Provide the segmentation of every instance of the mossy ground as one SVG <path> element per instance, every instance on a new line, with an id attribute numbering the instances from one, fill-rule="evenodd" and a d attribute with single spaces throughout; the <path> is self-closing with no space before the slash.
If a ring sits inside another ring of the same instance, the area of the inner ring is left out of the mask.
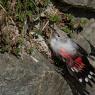
<path id="1" fill-rule="evenodd" d="M 83 28 L 84 26 L 88 21 L 88 19 L 83 18 L 81 19 L 77 18 L 74 16 L 73 15 L 61 12 L 56 8 L 55 7 L 50 0 L 29 0 L 25 1 L 19 0 L 20 1 L 14 0 L 1 0 L 0 3 L 0 22 L 3 22 L 1 23 L 0 24 L 0 51 L 1 53 L 8 52 L 16 55 L 16 56 L 20 55 L 23 51 L 23 47 L 24 48 L 24 52 L 31 54 L 32 51 L 35 46 L 35 42 L 33 41 L 34 37 L 33 33 L 35 33 L 44 37 L 45 39 L 48 38 L 51 32 L 51 27 L 50 29 L 49 25 L 53 25 L 56 24 L 62 30 L 68 34 L 70 34 L 74 31 L 76 31 L 77 32 L 80 27 Z M 36 46 L 38 46 L 37 43 L 39 42 L 36 42 Z"/>

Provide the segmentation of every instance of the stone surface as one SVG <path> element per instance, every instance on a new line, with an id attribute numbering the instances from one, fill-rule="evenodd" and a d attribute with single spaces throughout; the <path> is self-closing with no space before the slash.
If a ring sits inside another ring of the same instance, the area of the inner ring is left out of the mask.
<path id="1" fill-rule="evenodd" d="M 95 0 L 61 0 L 61 1 L 66 3 L 69 4 L 73 5 L 74 6 L 86 7 L 90 8 L 95 9 Z"/>
<path id="2" fill-rule="evenodd" d="M 8 53 L 2 54 L 0 54 L 0 95 L 72 95 L 72 94 L 71 90 L 67 84 L 67 83 L 61 75 L 56 72 L 55 71 L 54 67 L 50 64 L 49 63 L 41 54 L 37 52 L 35 54 L 33 51 L 33 57 L 28 56 L 24 55 L 23 58 L 24 59 L 19 59 L 12 55 L 6 54 Z M 36 58 L 36 59 L 34 58 L 35 56 Z"/>
<path id="3" fill-rule="evenodd" d="M 84 27 L 83 31 L 81 33 L 77 34 L 75 32 L 72 34 L 72 38 L 80 45 L 89 53 L 91 50 L 90 50 L 90 46 L 89 43 L 86 41 L 89 40 L 93 46 L 95 46 L 95 20 L 94 19 L 92 19 Z M 85 39 L 85 38 L 87 38 Z M 86 39 L 88 39 L 86 40 Z"/>

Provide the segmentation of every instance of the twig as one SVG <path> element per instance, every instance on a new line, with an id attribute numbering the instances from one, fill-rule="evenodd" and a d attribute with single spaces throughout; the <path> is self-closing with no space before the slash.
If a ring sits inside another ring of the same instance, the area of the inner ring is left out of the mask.
<path id="1" fill-rule="evenodd" d="M 3 10 L 9 17 L 9 18 L 12 22 L 15 26 L 15 23 L 12 18 L 11 15 L 10 17 L 4 7 L 0 4 L 0 6 Z"/>
<path id="2" fill-rule="evenodd" d="M 31 57 L 37 64 L 39 61 L 37 59 L 32 56 Z"/>
<path id="3" fill-rule="evenodd" d="M 1 9 L 2 8 L 5 13 L 7 13 L 7 12 L 4 7 L 0 4 Z"/>
<path id="4" fill-rule="evenodd" d="M 43 27 L 42 30 L 43 32 L 44 30 L 49 23 L 49 19 Z"/>

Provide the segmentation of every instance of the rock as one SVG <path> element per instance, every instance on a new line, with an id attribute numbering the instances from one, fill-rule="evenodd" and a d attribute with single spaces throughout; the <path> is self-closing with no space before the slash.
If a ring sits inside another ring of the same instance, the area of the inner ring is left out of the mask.
<path id="1" fill-rule="evenodd" d="M 61 0 L 61 1 L 74 6 L 85 7 L 83 8 L 87 7 L 91 9 L 95 9 L 95 0 Z"/>
<path id="2" fill-rule="evenodd" d="M 79 35 L 77 34 L 75 32 L 72 34 L 72 37 L 74 39 L 74 41 L 76 41 L 79 45 L 82 46 L 87 52 L 90 53 L 91 50 L 90 50 L 90 46 L 89 43 L 86 41 L 89 40 L 93 46 L 95 46 L 95 38 L 94 35 L 95 35 L 95 20 L 94 19 L 92 19 L 84 26 L 83 31 Z M 87 38 L 85 39 L 85 38 Z M 87 40 L 86 39 L 87 39 Z"/>
<path id="3" fill-rule="evenodd" d="M 84 28 L 83 32 L 82 32 L 85 37 L 89 40 L 90 40 L 90 41 L 95 47 L 95 35 L 94 37 L 95 33 L 95 20 L 94 19 L 90 19 L 90 21 Z"/>
<path id="4" fill-rule="evenodd" d="M 24 54 L 23 59 L 19 59 L 12 55 L 6 54 L 8 53 L 2 54 L 0 54 L 0 95 L 72 95 L 72 94 L 71 90 L 67 84 L 67 83 L 61 75 L 56 72 L 55 71 L 54 66 L 50 65 L 48 60 L 41 55 L 41 54 L 36 51 L 35 50 L 32 54 L 32 56 L 25 55 Z"/>

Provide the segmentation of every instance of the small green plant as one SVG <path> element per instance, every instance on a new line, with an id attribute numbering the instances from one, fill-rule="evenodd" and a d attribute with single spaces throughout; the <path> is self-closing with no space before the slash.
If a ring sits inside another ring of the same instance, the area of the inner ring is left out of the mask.
<path id="1" fill-rule="evenodd" d="M 21 48 L 17 47 L 15 48 L 13 48 L 11 52 L 13 54 L 17 56 L 21 56 L 20 55 Z"/>
<path id="2" fill-rule="evenodd" d="M 89 20 L 86 18 L 81 18 L 80 21 L 81 26 L 83 26 L 88 23 Z"/>
<path id="3" fill-rule="evenodd" d="M 0 53 L 9 52 L 10 48 L 10 46 L 8 45 L 4 46 L 3 45 L 0 49 Z"/>
<path id="4" fill-rule="evenodd" d="M 75 17 L 71 14 L 65 14 L 65 16 L 69 19 L 67 20 L 74 21 L 75 19 Z"/>
<path id="5" fill-rule="evenodd" d="M 24 38 L 22 36 L 18 38 L 17 43 L 18 45 L 22 46 L 24 42 Z"/>
<path id="6" fill-rule="evenodd" d="M 68 27 L 69 26 L 65 26 L 61 29 L 66 33 L 69 33 L 70 35 L 71 31 Z"/>
<path id="7" fill-rule="evenodd" d="M 52 22 L 56 23 L 60 21 L 61 17 L 60 19 L 60 16 L 56 15 L 51 15 L 53 16 L 50 16 L 49 20 Z"/>
<path id="8" fill-rule="evenodd" d="M 33 50 L 33 47 L 30 47 L 27 51 L 28 54 L 32 54 Z"/>
<path id="9" fill-rule="evenodd" d="M 44 6 L 48 6 L 49 3 L 50 5 L 50 0 L 43 0 L 45 1 Z"/>
<path id="10" fill-rule="evenodd" d="M 33 13 L 36 13 L 37 9 L 37 8 L 36 4 L 34 0 L 25 0 L 23 3 L 22 0 L 18 0 L 20 1 L 17 1 L 16 8 L 15 12 L 16 10 L 16 17 L 18 20 L 23 22 L 27 15 L 28 16 L 32 16 Z"/>

